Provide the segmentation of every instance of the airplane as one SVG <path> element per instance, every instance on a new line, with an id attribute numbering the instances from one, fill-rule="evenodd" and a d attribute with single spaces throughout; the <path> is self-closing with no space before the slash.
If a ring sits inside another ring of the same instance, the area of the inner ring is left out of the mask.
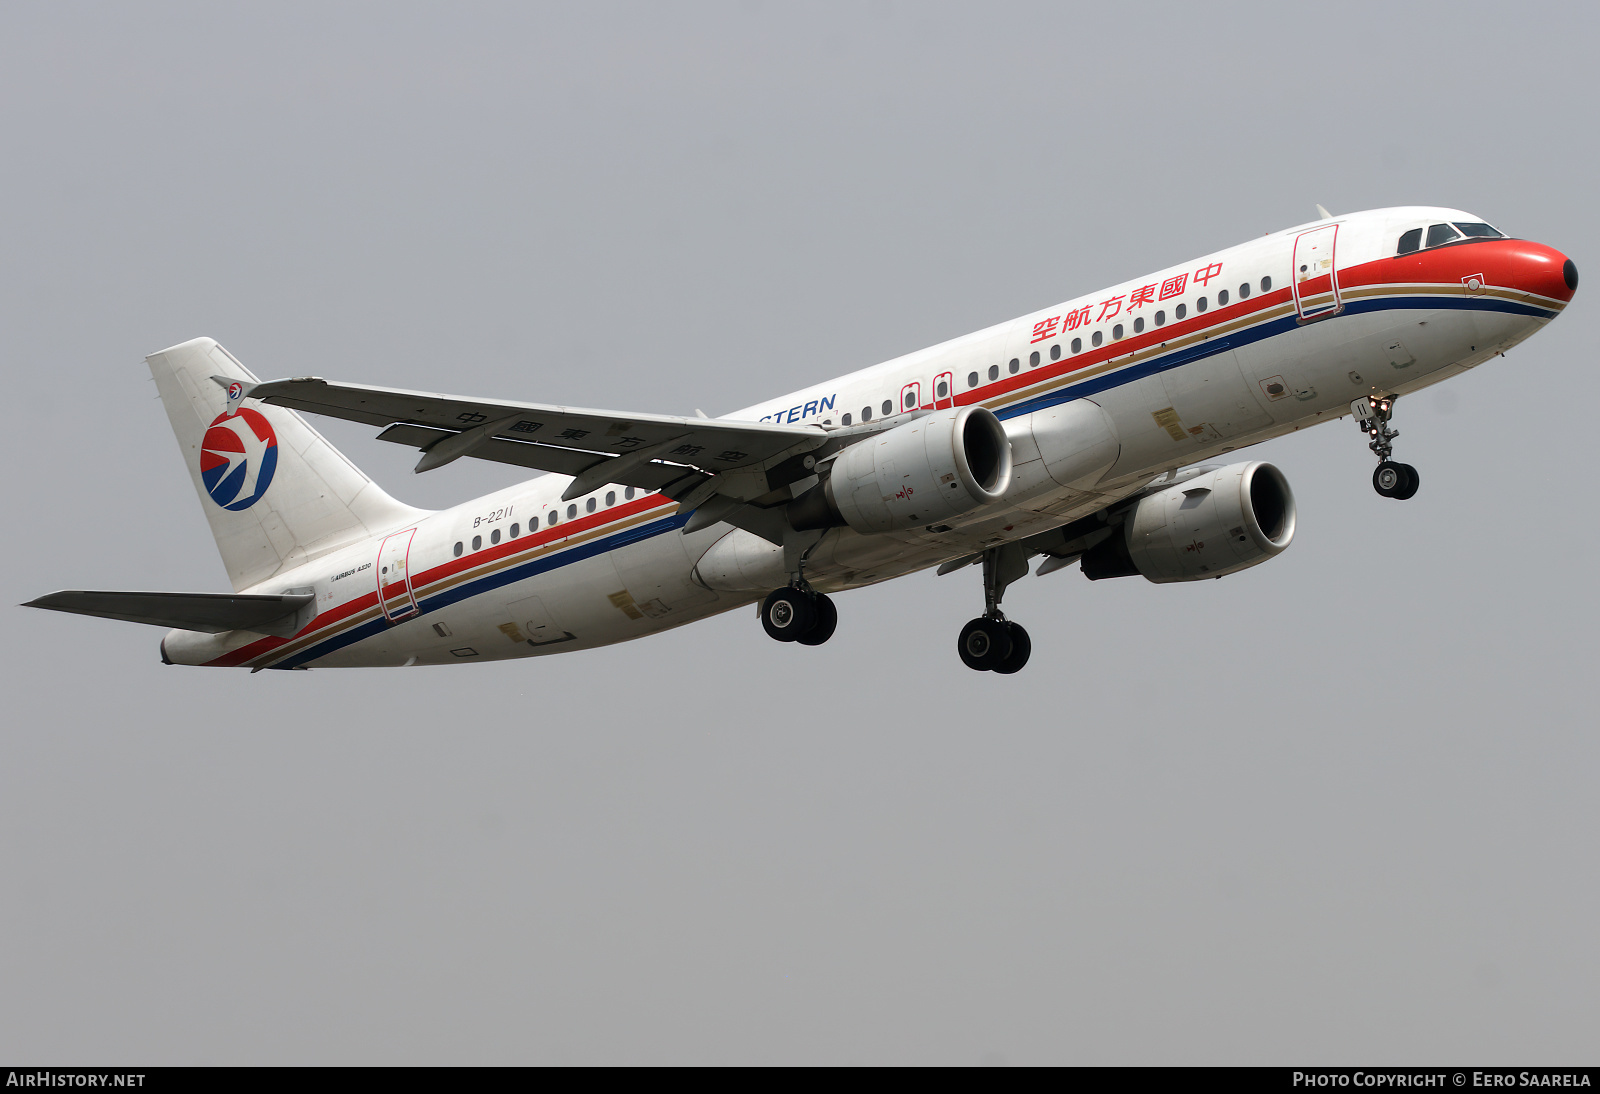
<path id="1" fill-rule="evenodd" d="M 1216 464 L 1218 457 L 1324 422 L 1352 417 L 1378 461 L 1371 480 L 1379 496 L 1404 501 L 1419 490 L 1417 469 L 1393 459 L 1396 400 L 1502 355 L 1564 311 L 1579 282 L 1575 263 L 1551 247 L 1507 236 L 1479 217 L 1453 208 L 1403 207 L 1334 216 L 1318 205 L 1319 218 L 714 419 L 620 412 L 407 391 L 302 376 L 261 382 L 212 338 L 196 338 L 146 358 L 235 591 L 231 593 L 59 591 L 26 606 L 167 626 L 160 657 L 167 664 L 283 669 L 432 665 L 546 655 L 636 639 L 754 604 L 769 637 L 809 647 L 827 642 L 839 621 L 832 594 L 935 567 L 941 575 L 981 565 L 984 610 L 958 633 L 957 654 L 970 669 L 1015 674 L 1030 659 L 1031 637 L 1000 610 L 1004 593 L 1041 557 L 1040 576 L 1075 564 L 1090 581 L 1138 575 L 1156 583 L 1219 579 L 1284 552 L 1295 534 L 1296 500 L 1282 471 L 1260 460 Z M 313 429 L 298 411 L 375 426 L 379 439 L 420 449 L 419 474 L 467 457 L 546 473 L 446 510 L 422 511 L 393 499 Z"/>

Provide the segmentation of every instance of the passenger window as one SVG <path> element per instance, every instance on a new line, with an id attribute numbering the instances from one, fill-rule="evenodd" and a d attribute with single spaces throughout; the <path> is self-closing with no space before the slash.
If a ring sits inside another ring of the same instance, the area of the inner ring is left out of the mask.
<path id="1" fill-rule="evenodd" d="M 1009 361 L 1009 370 L 1013 375 L 1019 371 L 1020 363 L 1019 359 L 1014 358 Z M 1036 351 L 1032 356 L 1032 364 L 1038 364 L 1038 355 Z"/>
<path id="2" fill-rule="evenodd" d="M 1096 347 L 1102 344 L 1103 338 L 1102 332 L 1097 330 L 1093 334 L 1091 340 L 1091 344 Z"/>
<path id="3" fill-rule="evenodd" d="M 490 541 L 491 544 L 498 544 L 501 538 L 501 532 L 499 529 L 495 529 L 491 532 Z"/>
<path id="4" fill-rule="evenodd" d="M 893 404 L 891 400 L 885 400 L 882 405 L 882 412 L 886 415 L 891 414 L 893 410 Z"/>
<path id="5" fill-rule="evenodd" d="M 520 527 L 519 523 L 514 523 L 510 526 L 509 533 L 510 538 L 514 539 L 518 537 L 520 532 Z"/>
<path id="6" fill-rule="evenodd" d="M 1166 320 L 1166 318 L 1164 310 L 1158 310 L 1155 314 L 1155 322 L 1157 327 L 1163 326 Z"/>
<path id="7" fill-rule="evenodd" d="M 635 488 L 630 486 L 625 488 L 624 495 L 624 500 L 632 500 L 635 495 Z"/>
<path id="8" fill-rule="evenodd" d="M 999 373 L 999 365 L 991 365 L 988 370 L 988 377 L 990 381 L 994 381 L 998 379 Z"/>
<path id="9" fill-rule="evenodd" d="M 1082 348 L 1082 342 L 1081 338 L 1073 338 L 1070 349 L 1072 354 L 1077 354 L 1081 352 Z"/>
<path id="10" fill-rule="evenodd" d="M 908 392 L 903 395 L 904 408 L 908 411 L 916 408 L 916 397 L 914 392 Z"/>
<path id="11" fill-rule="evenodd" d="M 1227 290 L 1220 290 L 1218 294 L 1218 306 L 1227 306 L 1229 295 Z"/>
<path id="12" fill-rule="evenodd" d="M 864 422 L 869 422 L 872 418 L 872 411 L 870 407 L 863 407 L 861 414 L 861 420 Z"/>
<path id="13" fill-rule="evenodd" d="M 841 420 L 843 426 L 850 426 L 852 423 L 852 415 L 848 412 L 843 415 Z"/>
<path id="14" fill-rule="evenodd" d="M 547 522 L 549 526 L 555 526 L 559 518 L 558 510 L 551 509 L 547 515 Z"/>
<path id="15" fill-rule="evenodd" d="M 477 551 L 481 549 L 482 545 L 482 536 L 474 536 L 472 540 L 472 550 Z"/>
<path id="16" fill-rule="evenodd" d="M 1430 248 L 1442 245 L 1461 237 L 1449 224 L 1434 224 L 1428 229 L 1426 246 Z"/>
<path id="17" fill-rule="evenodd" d="M 938 383 L 936 389 L 936 396 L 941 399 L 948 397 L 949 393 L 947 382 L 941 379 Z"/>
<path id="18" fill-rule="evenodd" d="M 464 546 L 461 541 L 457 541 L 454 545 L 453 552 L 455 557 L 459 557 L 463 554 Z"/>
<path id="19" fill-rule="evenodd" d="M 1175 319 L 1180 320 L 1184 319 L 1186 314 L 1186 305 L 1181 303 L 1176 305 L 1174 313 Z"/>
<path id="20" fill-rule="evenodd" d="M 609 507 L 614 505 L 616 501 L 616 495 L 614 491 L 608 491 L 605 497 L 605 504 Z M 513 534 L 515 534 L 515 526 L 513 526 Z"/>
<path id="21" fill-rule="evenodd" d="M 1206 311 L 1208 306 L 1208 302 L 1206 297 L 1202 296 L 1197 299 L 1197 313 L 1202 313 Z"/>
<path id="22" fill-rule="evenodd" d="M 1265 292 L 1270 291 L 1272 282 L 1270 276 L 1262 277 L 1260 284 L 1261 291 Z"/>
<path id="23" fill-rule="evenodd" d="M 1397 255 L 1405 255 L 1420 250 L 1423 229 L 1419 227 L 1404 232 L 1400 237 L 1397 251 Z"/>
<path id="24" fill-rule="evenodd" d="M 595 498 L 591 497 L 585 503 L 586 511 L 591 513 L 595 511 L 597 507 L 597 502 Z"/>
<path id="25" fill-rule="evenodd" d="M 1488 224 L 1480 222 L 1456 222 L 1455 227 L 1459 229 L 1466 238 L 1505 238 L 1503 234 Z"/>
<path id="26" fill-rule="evenodd" d="M 1119 340 L 1123 337 L 1124 329 L 1122 324 L 1116 324 L 1113 329 L 1112 336 L 1114 340 Z"/>
<path id="27" fill-rule="evenodd" d="M 567 508 L 566 515 L 568 519 L 574 519 L 577 514 L 577 509 L 576 504 L 570 504 Z"/>
<path id="28" fill-rule="evenodd" d="M 1143 331 L 1145 327 L 1145 321 L 1142 316 L 1134 320 L 1134 332 L 1138 333 Z"/>
<path id="29" fill-rule="evenodd" d="M 1250 295 L 1251 290 L 1248 283 L 1244 283 L 1239 286 L 1239 296 L 1241 300 L 1247 299 Z"/>
<path id="30" fill-rule="evenodd" d="M 1051 346 L 1050 355 L 1052 361 L 1059 360 L 1061 353 L 1061 348 L 1059 344 L 1055 344 Z"/>
<path id="31" fill-rule="evenodd" d="M 976 372 L 971 372 L 967 378 L 968 388 L 977 386 L 979 382 L 979 374 Z"/>

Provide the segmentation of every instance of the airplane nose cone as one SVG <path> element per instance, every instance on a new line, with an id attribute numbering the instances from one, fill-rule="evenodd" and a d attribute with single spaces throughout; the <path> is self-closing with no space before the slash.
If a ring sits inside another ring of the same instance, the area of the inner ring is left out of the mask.
<path id="1" fill-rule="evenodd" d="M 1524 291 L 1566 302 L 1572 299 L 1578 283 L 1578 273 L 1574 262 L 1561 252 L 1543 245 L 1526 241 L 1510 241 L 1510 284 Z"/>

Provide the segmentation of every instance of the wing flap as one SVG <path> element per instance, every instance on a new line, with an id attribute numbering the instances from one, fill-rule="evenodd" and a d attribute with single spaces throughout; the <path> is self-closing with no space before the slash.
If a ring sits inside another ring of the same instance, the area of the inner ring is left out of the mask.
<path id="1" fill-rule="evenodd" d="M 596 453 L 495 437 L 484 442 L 469 453 L 473 457 L 574 477 L 592 468 L 599 460 L 614 461 L 616 457 L 597 457 Z M 684 466 L 647 463 L 618 471 L 603 481 L 657 491 L 690 470 Z M 380 434 L 377 439 L 410 446 L 425 450 L 439 441 L 457 435 L 448 430 L 408 424 L 392 424 Z"/>
<path id="2" fill-rule="evenodd" d="M 316 596 L 312 593 L 257 595 L 140 591 L 96 591 L 68 590 L 44 595 L 23 606 L 208 633 L 243 629 L 283 637 L 293 637 L 309 619 Z"/>

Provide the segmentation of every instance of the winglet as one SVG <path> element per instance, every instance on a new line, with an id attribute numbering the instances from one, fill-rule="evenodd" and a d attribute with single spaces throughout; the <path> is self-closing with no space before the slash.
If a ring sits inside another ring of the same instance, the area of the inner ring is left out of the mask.
<path id="1" fill-rule="evenodd" d="M 1322 205 L 1319 203 L 1315 205 L 1320 218 L 1324 220 L 1333 219 L 1332 214 Z"/>
<path id="2" fill-rule="evenodd" d="M 226 396 L 226 408 L 225 413 L 230 416 L 236 412 L 243 401 L 257 385 L 245 382 L 232 377 L 221 375 L 211 375 L 211 379 L 224 389 Z"/>

